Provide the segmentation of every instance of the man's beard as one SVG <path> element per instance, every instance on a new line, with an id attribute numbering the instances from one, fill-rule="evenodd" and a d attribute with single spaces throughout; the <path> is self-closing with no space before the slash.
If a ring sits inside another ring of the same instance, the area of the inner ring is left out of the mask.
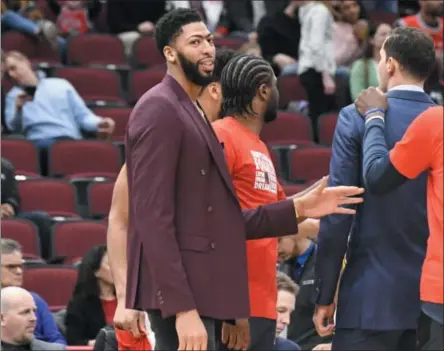
<path id="1" fill-rule="evenodd" d="M 268 103 L 266 113 L 265 111 L 264 118 L 264 122 L 265 124 L 269 123 L 273 121 L 277 118 L 278 104 L 278 92 L 274 93 L 273 94 Z"/>
<path id="2" fill-rule="evenodd" d="M 178 53 L 178 57 L 183 71 L 187 79 L 193 83 L 199 86 L 205 86 L 211 83 L 213 79 L 212 77 L 212 73 L 207 76 L 202 75 L 199 70 L 199 64 L 197 63 L 195 64 L 186 58 L 182 53 Z"/>

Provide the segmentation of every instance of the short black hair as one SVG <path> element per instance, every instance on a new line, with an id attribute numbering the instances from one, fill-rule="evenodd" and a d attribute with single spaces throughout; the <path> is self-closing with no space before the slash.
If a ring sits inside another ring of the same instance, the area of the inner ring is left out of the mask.
<path id="1" fill-rule="evenodd" d="M 199 12 L 196 9 L 180 8 L 168 12 L 159 19 L 156 25 L 155 32 L 155 38 L 157 47 L 160 53 L 164 56 L 163 51 L 164 47 L 168 45 L 179 36 L 182 31 L 182 27 L 186 25 L 191 23 L 202 22 L 203 20 Z"/>
<path id="2" fill-rule="evenodd" d="M 434 43 L 431 37 L 427 34 L 417 29 L 408 27 L 401 27 L 393 30 L 392 32 L 385 42 L 383 48 L 385 51 L 387 58 L 392 57 L 398 61 L 404 70 L 412 76 L 423 80 L 427 79 L 436 61 Z"/>
<path id="3" fill-rule="evenodd" d="M 262 58 L 256 56 L 244 54 L 239 54 L 229 61 L 222 71 L 220 83 L 221 83 L 223 100 L 222 109 L 225 115 L 232 114 L 246 114 L 255 113 L 252 109 L 252 102 L 259 88 L 263 84 L 271 85 L 273 80 L 274 74 L 273 70 L 269 63 Z"/>

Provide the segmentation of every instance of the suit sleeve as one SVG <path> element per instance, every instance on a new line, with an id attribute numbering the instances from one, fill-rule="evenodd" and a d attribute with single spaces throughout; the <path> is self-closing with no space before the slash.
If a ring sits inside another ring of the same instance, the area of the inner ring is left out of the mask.
<path id="1" fill-rule="evenodd" d="M 334 300 L 338 280 L 343 260 L 346 250 L 349 232 L 353 221 L 353 216 L 335 215 L 329 215 L 321 219 L 318 240 L 318 251 L 316 263 L 317 291 L 317 304 L 322 305 L 330 305 Z M 334 135 L 332 149 L 332 156 L 330 164 L 329 182 L 329 186 L 358 186 L 360 182 L 360 142 L 357 129 L 355 125 L 355 119 L 361 117 L 355 116 L 354 112 L 343 109 L 340 113 Z"/>
<path id="2" fill-rule="evenodd" d="M 136 109 L 128 127 L 127 141 L 130 145 L 128 168 L 128 177 L 131 177 L 131 192 L 130 199 L 133 212 L 134 223 L 130 223 L 139 234 L 142 241 L 143 253 L 149 265 L 154 282 L 158 290 L 160 309 L 164 318 L 196 308 L 195 302 L 189 285 L 176 238 L 175 215 L 176 173 L 180 153 L 182 134 L 182 124 L 176 116 L 177 112 L 171 104 L 165 99 L 158 98 L 153 101 L 147 101 Z"/>

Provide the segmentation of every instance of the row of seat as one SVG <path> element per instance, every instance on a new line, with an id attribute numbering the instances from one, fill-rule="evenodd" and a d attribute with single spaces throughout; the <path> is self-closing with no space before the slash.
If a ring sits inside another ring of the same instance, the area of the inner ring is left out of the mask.
<path id="1" fill-rule="evenodd" d="M 75 67 L 51 65 L 40 65 L 35 66 L 46 72 L 48 77 L 52 76 L 68 80 L 75 88 L 89 106 L 133 106 L 143 94 L 151 88 L 160 83 L 165 76 L 166 68 L 164 64 L 157 65 L 150 69 L 136 70 L 131 71 L 107 67 L 87 67 L 83 66 Z M 278 87 L 280 94 L 279 104 L 281 108 L 285 108 L 290 101 L 297 101 L 306 100 L 306 93 L 297 75 L 287 75 L 278 77 Z M 8 79 L 3 79 L 2 86 L 5 91 L 9 91 L 13 84 Z"/>
<path id="2" fill-rule="evenodd" d="M 146 68 L 155 66 L 164 63 L 164 59 L 158 50 L 154 38 L 150 36 L 143 36 L 134 42 L 132 52 L 132 57 L 128 60 L 125 54 L 123 45 L 119 37 L 108 34 L 88 33 L 73 36 L 68 39 L 66 56 L 68 65 L 113 65 L 122 68 Z M 13 50 L 21 52 L 34 61 L 38 61 L 52 63 L 59 63 L 60 59 L 59 54 L 42 41 L 36 41 L 24 34 L 17 32 L 8 32 L 2 36 L 2 49 L 8 51 Z M 215 45 L 218 47 L 225 47 L 237 50 L 246 42 L 244 40 L 235 38 L 215 38 Z"/>
<path id="3" fill-rule="evenodd" d="M 36 225 L 31 221 L 23 219 L 2 219 L 1 223 L 2 237 L 15 240 L 21 244 L 25 258 L 30 259 L 41 259 L 43 251 L 48 251 L 47 256 L 50 258 L 58 258 L 65 263 L 69 264 L 81 259 L 90 248 L 97 245 L 106 244 L 107 224 L 102 221 L 84 220 L 76 219 L 60 222 L 56 222 L 52 227 L 51 236 L 48 238 L 41 236 Z M 43 245 L 49 246 L 45 249 Z"/>
<path id="4" fill-rule="evenodd" d="M 114 177 L 118 173 L 122 163 L 122 151 L 115 143 L 95 140 L 81 140 L 77 141 L 61 140 L 52 145 L 48 152 L 48 174 L 52 176 L 75 177 L 84 177 L 92 173 L 96 176 Z M 307 146 L 314 145 L 311 122 L 307 116 L 297 113 L 279 112 L 277 119 L 273 122 L 265 125 L 261 134 L 261 139 L 271 147 L 280 146 L 303 145 Z M 1 141 L 2 156 L 11 161 L 20 174 L 25 175 L 40 174 L 38 150 L 33 143 L 24 139 L 12 137 L 4 137 Z M 116 121 L 116 128 L 113 138 L 121 147 L 126 127 L 131 112 L 130 108 L 102 108 L 94 111 L 99 115 L 110 117 Z M 331 145 L 338 115 L 334 112 L 320 117 L 318 130 L 321 144 L 325 146 Z"/>

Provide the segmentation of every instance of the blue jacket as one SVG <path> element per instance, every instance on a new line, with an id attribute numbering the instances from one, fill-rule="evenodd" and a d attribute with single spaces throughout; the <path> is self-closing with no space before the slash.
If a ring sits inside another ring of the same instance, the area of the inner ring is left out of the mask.
<path id="1" fill-rule="evenodd" d="M 409 181 L 391 193 L 381 196 L 373 195 L 368 192 L 364 193 L 364 203 L 358 206 L 356 216 L 331 215 L 321 220 L 318 242 L 318 252 L 316 266 L 317 288 L 317 304 L 328 305 L 333 302 L 344 255 L 347 253 L 347 263 L 340 286 L 336 319 L 336 327 L 375 330 L 390 330 L 415 329 L 420 312 L 419 285 L 421 268 L 425 253 L 428 230 L 426 214 L 426 173 L 416 179 Z M 355 185 L 364 186 L 362 174 L 362 145 L 364 130 L 364 121 L 353 104 L 341 110 L 333 141 L 329 181 L 330 185 Z M 392 90 L 387 93 L 389 107 L 385 117 L 387 145 L 390 149 L 401 139 L 408 126 L 422 112 L 435 103 L 423 92 L 407 90 Z"/>
<path id="2" fill-rule="evenodd" d="M 37 308 L 36 315 L 36 325 L 34 333 L 36 339 L 52 343 L 67 344 L 65 339 L 59 330 L 56 324 L 48 305 L 42 297 L 32 291 L 31 294 L 33 297 Z"/>

